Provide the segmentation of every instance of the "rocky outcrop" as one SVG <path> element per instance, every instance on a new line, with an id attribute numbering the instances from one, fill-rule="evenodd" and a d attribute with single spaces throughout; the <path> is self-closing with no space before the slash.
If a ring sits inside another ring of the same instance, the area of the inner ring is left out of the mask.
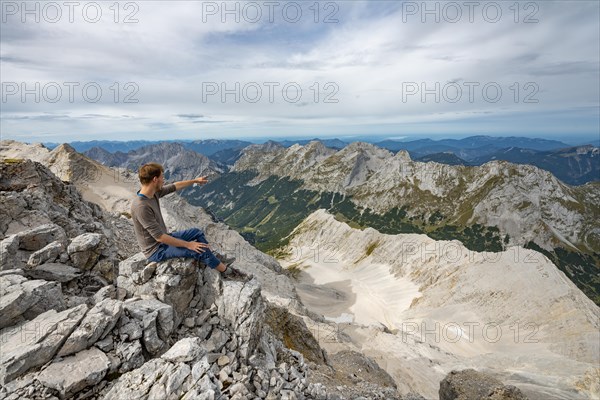
<path id="1" fill-rule="evenodd" d="M 172 307 L 175 314 L 175 326 L 182 322 L 182 317 L 193 296 L 196 279 L 196 273 L 199 264 L 193 259 L 174 259 L 158 264 L 148 262 L 141 252 L 119 264 L 119 276 L 117 280 L 117 286 L 125 290 L 129 296 L 151 296 Z"/>
<path id="2" fill-rule="evenodd" d="M 52 223 L 39 226 L 35 228 L 25 230 L 7 237 L 0 243 L 0 248 L 3 253 L 0 263 L 0 269 L 4 270 L 16 268 L 21 268 L 25 266 L 23 259 L 27 260 L 26 255 L 30 252 L 34 252 L 28 257 L 27 266 L 34 267 L 45 261 L 54 261 L 60 254 L 60 250 L 64 247 L 63 243 L 67 241 L 65 231 L 58 225 Z"/>
<path id="3" fill-rule="evenodd" d="M 41 279 L 49 281 L 55 281 L 63 283 L 74 280 L 81 276 L 81 270 L 77 268 L 59 263 L 50 262 L 36 266 L 34 268 L 25 270 L 24 273 L 29 277 L 35 279 Z"/>
<path id="4" fill-rule="evenodd" d="M 101 254 L 100 244 L 103 237 L 101 234 L 95 233 L 85 233 L 78 236 L 73 239 L 67 248 L 67 252 L 72 263 L 76 266 L 84 270 L 92 268 Z"/>
<path id="5" fill-rule="evenodd" d="M 43 264 L 57 262 L 86 271 L 92 270 L 110 282 L 115 278 L 112 267 L 118 263 L 119 257 L 132 255 L 131 251 L 122 251 L 120 247 L 121 237 L 128 237 L 127 229 L 121 231 L 122 224 L 117 217 L 106 214 L 97 205 L 84 201 L 74 186 L 67 184 L 60 180 L 45 167 L 35 162 L 26 160 L 21 162 L 0 164 L 0 241 L 1 256 L 0 261 L 0 270 L 15 269 L 34 269 Z"/>
<path id="6" fill-rule="evenodd" d="M 517 388 L 513 386 L 506 386 L 499 380 L 489 375 L 471 369 L 459 371 L 453 371 L 448 374 L 440 384 L 439 395 L 439 400 L 469 400 L 473 399 L 490 400 L 527 400 L 527 397 Z"/>
<path id="7" fill-rule="evenodd" d="M 146 269 L 145 261 L 137 255 L 122 262 L 120 270 L 127 275 L 118 277 L 119 288 L 100 291 L 85 301 L 90 304 L 96 302 L 92 309 L 83 304 L 61 312 L 47 311 L 28 321 L 6 328 L 1 332 L 7 343 L 0 352 L 0 362 L 4 386 L 0 396 L 15 399 L 32 391 L 53 394 L 61 397 L 94 396 L 110 399 L 135 398 L 233 398 L 294 398 L 299 399 L 314 398 L 331 399 L 344 397 L 328 396 L 328 387 L 309 378 L 309 366 L 302 354 L 289 348 L 286 343 L 310 343 L 310 357 L 325 357 L 315 341 L 302 336 L 311 335 L 305 328 L 294 331 L 303 323 L 280 309 L 266 318 L 264 310 L 274 307 L 266 305 L 258 280 L 223 280 L 217 271 L 197 266 L 194 260 L 173 260 L 156 264 L 154 274 L 135 283 L 131 276 Z M 48 326 L 50 334 L 33 334 L 31 340 L 20 344 L 20 336 L 30 327 Z M 3 275 L 6 287 L 25 284 L 26 278 L 19 275 Z M 283 342 L 273 331 L 279 317 L 286 328 Z M 183 290 L 174 282 L 184 283 L 191 279 L 190 292 Z M 378 372 L 376 363 L 362 365 L 370 373 Z M 376 386 L 364 386 L 361 393 L 366 394 Z M 127 296 L 123 300 L 116 298 L 119 292 Z"/>
<path id="8" fill-rule="evenodd" d="M 58 355 L 62 357 L 73 354 L 90 347 L 98 341 L 105 338 L 115 326 L 121 315 L 123 307 L 122 302 L 110 299 L 106 299 L 96 304 L 93 308 L 89 310 L 84 318 L 76 329 L 68 338 L 60 350 Z"/>
<path id="9" fill-rule="evenodd" d="M 59 241 L 55 241 L 50 243 L 41 249 L 31 254 L 28 260 L 27 265 L 30 267 L 34 268 L 38 266 L 43 263 L 55 261 L 65 250 L 64 242 Z"/>
<path id="10" fill-rule="evenodd" d="M 317 341 L 309 330 L 302 318 L 289 312 L 287 309 L 273 305 L 269 305 L 266 311 L 265 321 L 275 336 L 289 348 L 299 352 L 309 361 L 320 364 L 327 364 L 328 360 L 326 352 L 322 349 Z"/>

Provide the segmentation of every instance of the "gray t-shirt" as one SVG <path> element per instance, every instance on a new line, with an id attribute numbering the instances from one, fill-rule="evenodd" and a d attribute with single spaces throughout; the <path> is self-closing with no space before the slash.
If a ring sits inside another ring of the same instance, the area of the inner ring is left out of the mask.
<path id="1" fill-rule="evenodd" d="M 131 209 L 131 213 L 134 229 L 138 243 L 144 254 L 148 258 L 156 251 L 160 243 L 156 240 L 163 234 L 168 234 L 160 209 L 159 198 L 176 191 L 175 184 L 170 184 L 165 186 L 151 198 L 140 195 L 139 191 L 132 203 Z"/>

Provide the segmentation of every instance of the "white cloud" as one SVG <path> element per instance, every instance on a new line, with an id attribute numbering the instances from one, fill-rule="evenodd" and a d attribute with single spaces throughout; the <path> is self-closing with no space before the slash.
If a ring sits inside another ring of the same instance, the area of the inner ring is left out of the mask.
<path id="1" fill-rule="evenodd" d="M 121 138 L 159 135 L 211 135 L 220 137 L 269 134 L 351 134 L 383 131 L 404 135 L 406 129 L 459 130 L 461 120 L 464 132 L 504 131 L 525 134 L 543 129 L 555 130 L 572 128 L 584 132 L 598 132 L 597 113 L 600 79 L 598 2 L 540 2 L 535 24 L 514 23 L 509 2 L 502 2 L 503 16 L 498 23 L 488 23 L 476 11 L 474 24 L 464 16 L 459 23 L 421 23 L 418 16 L 406 16 L 398 2 L 337 2 L 338 9 L 319 10 L 319 23 L 313 23 L 314 13 L 305 2 L 301 21 L 291 24 L 276 10 L 273 23 L 268 22 L 265 6 L 261 23 L 251 23 L 241 18 L 238 24 L 231 15 L 202 15 L 209 7 L 222 2 L 137 2 L 136 24 L 113 23 L 109 3 L 102 3 L 106 18 L 95 24 L 80 19 L 71 24 L 64 18 L 58 24 L 22 22 L 10 15 L 2 26 L 2 83 L 26 83 L 28 89 L 56 81 L 65 91 L 60 101 L 51 104 L 44 95 L 38 104 L 29 94 L 24 102 L 15 94 L 2 103 L 2 137 L 32 136 L 37 140 L 51 134 L 70 141 L 100 134 Z M 423 103 L 419 95 L 402 98 L 411 81 L 431 88 L 455 82 L 463 89 L 463 100 L 453 103 L 428 95 Z M 203 98 L 202 91 L 210 81 L 233 89 L 238 81 L 241 93 L 239 104 L 231 93 L 222 102 L 219 94 Z M 494 81 L 502 88 L 502 99 L 496 103 L 486 101 L 480 87 Z M 88 102 L 78 89 L 92 82 L 102 87 L 102 98 L 96 103 Z M 285 100 L 280 88 L 289 83 L 299 83 L 303 96 L 296 104 Z M 586 106 L 587 113 L 561 113 L 563 119 L 548 125 L 546 115 Z M 63 82 L 79 82 L 73 102 L 69 101 Z M 182 114 L 202 114 L 206 120 L 193 122 L 176 116 Z M 478 82 L 473 103 L 468 101 L 469 89 L 464 82 Z M 334 10 L 339 23 L 323 24 L 322 19 Z M 269 102 L 269 81 L 278 83 L 273 102 Z M 253 103 L 246 100 L 254 98 L 256 84 L 262 91 L 261 101 Z M 63 118 L 38 118 L 48 112 L 69 117 Z M 539 103 L 522 103 L 527 95 L 539 99 Z M 339 103 L 323 103 L 328 94 Z M 139 103 L 124 103 L 127 94 Z M 134 10 L 121 8 L 119 18 Z M 532 10 L 520 10 L 521 21 Z M 315 103 L 316 82 L 321 90 Z M 90 114 L 113 116 L 91 118 Z M 327 81 L 335 84 L 324 90 Z M 518 86 L 518 102 L 513 101 Z M 249 3 L 237 3 L 241 9 Z"/>

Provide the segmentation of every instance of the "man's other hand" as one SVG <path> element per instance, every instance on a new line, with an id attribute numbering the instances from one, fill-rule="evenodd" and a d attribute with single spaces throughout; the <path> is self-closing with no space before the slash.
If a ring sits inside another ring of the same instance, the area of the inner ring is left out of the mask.
<path id="1" fill-rule="evenodd" d="M 188 242 L 187 248 L 198 253 L 202 253 L 206 250 L 203 249 L 210 249 L 210 245 L 208 244 L 194 241 L 192 242 Z"/>

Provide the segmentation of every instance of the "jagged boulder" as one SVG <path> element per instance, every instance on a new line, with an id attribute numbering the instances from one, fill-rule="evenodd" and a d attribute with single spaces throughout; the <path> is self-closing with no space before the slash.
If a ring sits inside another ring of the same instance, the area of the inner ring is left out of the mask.
<path id="1" fill-rule="evenodd" d="M 105 400 L 120 400 L 126 398 L 151 399 L 184 398 L 189 399 L 202 397 L 183 397 L 189 389 L 195 393 L 212 391 L 212 399 L 216 398 L 215 393 L 219 389 L 210 379 L 210 371 L 199 376 L 199 372 L 195 374 L 191 373 L 194 367 L 182 362 L 173 363 L 159 358 L 144 363 L 141 367 L 122 376 L 104 397 Z"/>
<path id="2" fill-rule="evenodd" d="M 65 249 L 64 243 L 60 241 L 55 241 L 50 243 L 41 249 L 31 254 L 27 263 L 28 267 L 35 267 L 43 263 L 54 262 L 60 255 L 64 253 Z"/>
<path id="3" fill-rule="evenodd" d="M 59 361 L 53 363 L 36 376 L 43 386 L 57 390 L 63 398 L 78 392 L 90 386 L 96 385 L 103 379 L 109 369 L 110 363 L 109 359 L 103 352 L 96 348 L 83 351 Z"/>
<path id="4" fill-rule="evenodd" d="M 194 294 L 198 268 L 197 263 L 194 259 L 187 259 L 177 258 L 158 263 L 148 263 L 141 252 L 119 263 L 119 275 L 117 279 L 117 286 L 126 290 L 128 296 L 151 296 L 172 307 L 175 313 L 175 325 L 179 324 Z"/>
<path id="5" fill-rule="evenodd" d="M 46 224 L 36 228 L 23 231 L 9 236 L 0 242 L 0 270 L 17 269 L 25 269 L 30 270 L 44 263 L 51 262 L 62 256 L 65 257 L 65 248 L 66 236 L 64 231 L 61 227 L 54 224 Z M 22 261 L 29 259 L 26 264 Z"/>
<path id="6" fill-rule="evenodd" d="M 81 276 L 81 270 L 64 264 L 58 263 L 51 262 L 42 264 L 34 268 L 25 270 L 25 274 L 29 277 L 35 279 L 41 279 L 49 281 L 54 281 L 63 283 L 71 281 Z"/>
<path id="7" fill-rule="evenodd" d="M 20 242 L 19 237 L 15 234 L 9 236 L 0 242 L 0 270 L 6 270 L 22 268 L 23 264 L 18 255 L 19 244 Z"/>
<path id="8" fill-rule="evenodd" d="M 24 276 L 17 274 L 10 274 L 8 275 L 0 276 L 0 312 L 2 316 L 0 319 L 0 328 L 10 326 L 25 319 L 30 319 L 46 311 L 50 310 L 61 311 L 65 308 L 65 304 L 60 285 L 58 282 L 50 282 L 43 280 L 28 280 Z"/>
<path id="9" fill-rule="evenodd" d="M 261 337 L 264 319 L 265 304 L 261 296 L 260 286 L 256 278 L 249 281 L 226 281 L 221 284 L 221 295 L 216 297 L 214 303 L 217 307 L 219 317 L 231 326 L 241 340 L 238 349 L 243 360 L 248 360 L 250 356 L 254 353 Z M 211 283 L 211 276 L 218 272 L 214 271 L 207 271 L 204 275 L 209 277 L 209 284 L 203 287 L 210 288 L 215 288 L 215 282 Z"/>
<path id="10" fill-rule="evenodd" d="M 65 356 L 73 354 L 90 347 L 99 340 L 102 339 L 113 329 L 120 317 L 123 309 L 123 303 L 117 300 L 107 299 L 96 304 L 93 308 L 89 310 L 85 317 L 75 331 L 71 334 L 58 353 L 59 356 Z"/>
<path id="11" fill-rule="evenodd" d="M 477 399 L 498 400 L 527 400 L 527 397 L 517 388 L 513 386 L 506 386 L 499 380 L 487 374 L 470 369 L 459 371 L 451 371 L 440 383 L 439 396 L 440 400 L 473 400 Z"/>
<path id="12" fill-rule="evenodd" d="M 84 317 L 87 311 L 87 306 L 82 305 L 60 312 L 51 310 L 39 315 L 34 319 L 0 331 L 3 342 L 0 348 L 0 383 L 4 384 L 23 374 L 32 368 L 42 365 L 51 360 L 65 340 L 69 336 Z"/>
<path id="13" fill-rule="evenodd" d="M 63 228 L 55 224 L 43 224 L 35 228 L 23 231 L 17 234 L 19 238 L 19 249 L 31 251 L 38 251 L 51 243 L 57 241 L 59 242 L 66 241 L 67 237 Z"/>
<path id="14" fill-rule="evenodd" d="M 127 335 L 126 340 L 141 339 L 147 351 L 152 355 L 156 355 L 164 351 L 167 343 L 171 334 L 177 325 L 175 322 L 175 314 L 172 306 L 153 298 L 145 299 L 134 298 L 125 301 L 124 306 L 126 317 L 121 319 L 121 335 Z"/>
<path id="15" fill-rule="evenodd" d="M 67 249 L 67 252 L 72 263 L 79 268 L 86 270 L 91 269 L 98 259 L 100 257 L 101 251 L 100 245 L 103 238 L 102 234 L 94 233 L 85 233 L 74 238 L 69 245 Z"/>
<path id="16" fill-rule="evenodd" d="M 143 351 L 142 346 L 139 340 L 135 340 L 131 342 L 121 342 L 117 344 L 116 353 L 120 361 L 119 373 L 123 373 L 139 368 L 144 365 L 145 359 L 143 355 Z"/>
<path id="17" fill-rule="evenodd" d="M 184 338 L 173 345 L 166 353 L 161 356 L 162 359 L 172 362 L 188 362 L 196 360 L 206 354 L 206 351 L 203 346 L 203 341 L 198 338 Z"/>

